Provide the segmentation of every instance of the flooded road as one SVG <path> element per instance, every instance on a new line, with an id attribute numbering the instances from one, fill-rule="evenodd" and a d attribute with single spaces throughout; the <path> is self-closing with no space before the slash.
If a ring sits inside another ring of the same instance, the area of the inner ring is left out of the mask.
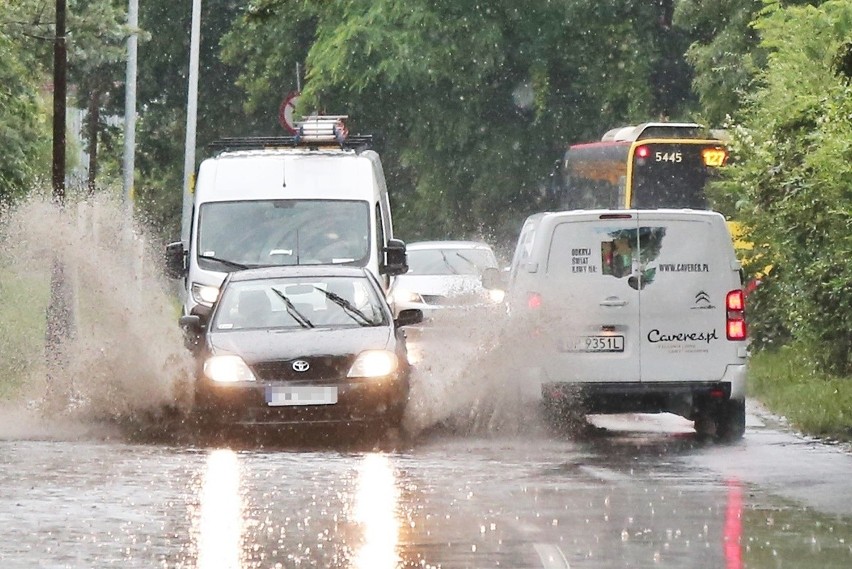
<path id="1" fill-rule="evenodd" d="M 670 415 L 594 416 L 588 429 L 557 436 L 541 426 L 529 409 L 518 404 L 518 379 L 499 377 L 507 356 L 494 347 L 498 321 L 494 313 L 435 323 L 433 342 L 411 347 L 410 357 L 416 369 L 404 434 L 374 442 L 315 436 L 310 440 L 279 436 L 211 438 L 181 427 L 160 438 L 140 437 L 117 426 L 168 403 L 187 411 L 191 363 L 175 323 L 177 308 L 161 278 L 159 264 L 142 253 L 136 240 L 110 234 L 96 221 L 121 217 L 107 205 L 80 209 L 70 221 L 42 203 L 32 203 L 10 218 L 0 235 L 0 285 L 6 298 L 0 335 L 0 485 L 0 565 L 4 568 L 326 568 L 474 567 L 545 568 L 849 568 L 852 561 L 852 453 L 796 436 L 751 404 L 745 439 L 729 445 L 697 439 L 690 423 Z M 58 254 L 71 263 L 77 290 L 75 332 L 64 345 L 61 373 L 44 373 L 43 314 L 47 303 L 50 261 Z"/>
<path id="2" fill-rule="evenodd" d="M 728 445 L 699 441 L 676 416 L 594 416 L 595 428 L 573 438 L 533 431 L 512 436 L 477 436 L 437 430 L 380 450 L 368 445 L 296 444 L 272 436 L 253 443 L 132 443 L 87 435 L 81 440 L 0 440 L 0 561 L 4 567 L 196 567 L 200 568 L 319 567 L 387 568 L 404 567 L 726 567 L 850 567 L 852 559 L 852 457 L 848 453 L 777 430 L 751 414 L 745 440 Z"/>

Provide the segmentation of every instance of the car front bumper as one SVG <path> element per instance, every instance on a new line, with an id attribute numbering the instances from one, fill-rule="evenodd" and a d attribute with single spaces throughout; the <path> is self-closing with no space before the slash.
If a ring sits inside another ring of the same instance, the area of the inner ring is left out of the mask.
<path id="1" fill-rule="evenodd" d="M 258 425 L 336 424 L 369 422 L 378 420 L 399 421 L 408 401 L 409 386 L 407 377 L 398 374 L 387 378 L 371 379 L 359 378 L 312 382 L 308 384 L 301 382 L 263 381 L 234 384 L 218 384 L 202 378 L 196 383 L 195 409 L 202 419 L 225 424 Z M 277 389 L 279 395 L 289 388 L 333 388 L 337 400 L 332 403 L 282 403 L 282 398 L 271 401 L 270 393 Z"/>

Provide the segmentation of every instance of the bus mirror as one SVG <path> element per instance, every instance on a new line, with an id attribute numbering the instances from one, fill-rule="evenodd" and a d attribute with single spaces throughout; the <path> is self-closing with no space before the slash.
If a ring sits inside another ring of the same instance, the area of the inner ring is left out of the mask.
<path id="1" fill-rule="evenodd" d="M 166 246 L 165 254 L 166 270 L 167 276 L 175 279 L 184 277 L 186 273 L 186 254 L 182 241 L 170 243 Z"/>
<path id="2" fill-rule="evenodd" d="M 384 249 L 385 261 L 381 272 L 390 276 L 403 274 L 408 271 L 406 246 L 403 241 L 396 239 L 389 239 Z"/>

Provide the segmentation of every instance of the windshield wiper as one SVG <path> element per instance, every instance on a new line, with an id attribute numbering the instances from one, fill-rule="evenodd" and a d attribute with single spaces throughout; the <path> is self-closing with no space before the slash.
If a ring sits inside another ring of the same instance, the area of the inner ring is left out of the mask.
<path id="1" fill-rule="evenodd" d="M 439 250 L 439 252 L 442 258 L 444 263 L 450 270 L 452 274 L 458 274 L 458 271 L 456 269 L 450 262 L 443 250 Z"/>
<path id="2" fill-rule="evenodd" d="M 212 256 L 206 255 L 199 255 L 199 259 L 203 259 L 217 262 L 236 269 L 241 270 L 253 268 L 251 265 L 247 265 L 224 259 Z"/>
<path id="3" fill-rule="evenodd" d="M 273 287 L 271 287 L 273 292 L 282 299 L 285 304 L 288 314 L 304 328 L 315 328 L 314 324 L 297 310 L 292 302 L 284 293 Z"/>
<path id="4" fill-rule="evenodd" d="M 315 286 L 313 287 L 322 293 L 330 300 L 342 308 L 347 315 L 358 323 L 363 326 L 371 326 L 376 324 L 371 320 L 361 311 L 352 305 L 350 302 L 336 294 Z M 362 322 L 358 322 L 359 317 Z"/>
<path id="5" fill-rule="evenodd" d="M 456 251 L 454 254 L 461 259 L 466 262 L 472 267 L 480 274 L 481 270 L 479 266 L 472 260 L 466 256 L 461 253 Z"/>

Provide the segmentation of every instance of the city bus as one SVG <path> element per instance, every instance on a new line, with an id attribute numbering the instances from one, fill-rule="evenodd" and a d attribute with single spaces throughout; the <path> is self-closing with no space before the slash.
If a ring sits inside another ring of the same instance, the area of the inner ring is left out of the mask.
<path id="1" fill-rule="evenodd" d="M 559 162 L 551 185 L 552 198 L 558 208 L 564 210 L 589 209 L 642 209 L 671 208 L 710 209 L 706 193 L 707 185 L 727 163 L 729 155 L 724 131 L 711 131 L 695 123 L 645 123 L 635 126 L 620 127 L 608 131 L 600 141 L 571 145 Z M 742 227 L 735 221 L 728 220 L 728 224 L 739 258 L 746 259 L 753 246 L 743 235 Z M 755 283 L 766 270 L 756 272 Z M 750 281 L 746 287 L 750 290 L 755 285 Z"/>
<path id="2" fill-rule="evenodd" d="M 695 123 L 646 123 L 635 126 L 620 127 L 607 132 L 600 141 L 570 146 L 560 162 L 553 190 L 558 207 L 565 210 L 606 208 L 615 209 L 688 208 L 697 209 L 708 209 L 705 187 L 715 173 L 727 163 L 728 151 L 721 133 L 712 133 Z"/>

